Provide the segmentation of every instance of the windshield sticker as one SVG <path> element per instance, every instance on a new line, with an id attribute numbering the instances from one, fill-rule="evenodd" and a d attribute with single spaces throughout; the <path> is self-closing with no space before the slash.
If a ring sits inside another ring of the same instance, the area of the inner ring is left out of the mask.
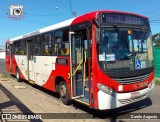
<path id="1" fill-rule="evenodd" d="M 136 70 L 137 69 L 141 69 L 142 67 L 141 60 L 136 60 L 135 65 Z"/>
<path id="2" fill-rule="evenodd" d="M 115 61 L 115 54 L 107 54 L 106 57 L 106 61 Z"/>
<path id="3" fill-rule="evenodd" d="M 146 61 L 142 61 L 141 63 L 141 67 L 144 68 L 146 68 Z"/>
<path id="4" fill-rule="evenodd" d="M 99 57 L 99 61 L 105 61 L 105 54 L 100 54 Z"/>

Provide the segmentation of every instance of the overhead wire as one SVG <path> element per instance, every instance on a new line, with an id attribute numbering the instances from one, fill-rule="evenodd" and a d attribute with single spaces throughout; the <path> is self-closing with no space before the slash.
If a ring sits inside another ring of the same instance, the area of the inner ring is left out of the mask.
<path id="1" fill-rule="evenodd" d="M 151 23 L 159 23 L 160 19 L 159 21 L 160 17 L 160 14 L 158 13 L 154 14 L 152 13 L 158 10 L 160 10 L 160 9 L 152 9 L 150 10 L 142 11 L 139 13 L 145 13 L 143 12 L 147 13 L 145 12 L 151 12 L 151 14 L 148 14 L 148 18 L 149 18 Z M 51 15 L 43 14 L 31 14 L 25 13 L 26 16 L 36 16 L 47 17 L 60 16 L 64 15 L 68 15 L 69 14 L 62 13 L 54 15 L 49 14 Z M 134 1 L 131 1 L 127 3 L 124 3 L 124 2 L 120 4 L 123 5 L 130 4 L 132 2 L 132 4 L 139 4 L 137 3 L 148 1 L 146 0 L 139 0 L 137 1 L 138 0 Z M 26 20 L 22 19 L 23 21 L 35 23 L 38 24 L 36 23 L 41 24 L 50 24 L 52 23 L 41 22 L 33 20 L 27 20 L 26 18 L 24 19 Z M 73 9 L 71 3 L 71 1 L 69 0 L 70 8 L 72 15 L 73 13 Z M 7 12 L 8 10 L 1 8 L 0 7 L 0 11 L 5 11 L 7 15 Z M 8 16 L 2 15 L 0 15 L 1 16 L 6 17 Z"/>
<path id="2" fill-rule="evenodd" d="M 46 17 L 52 17 L 57 16 L 68 15 L 65 13 L 61 13 L 53 15 L 49 14 L 51 15 L 45 14 L 31 14 L 25 13 L 24 16 L 23 20 L 22 18 L 16 18 L 21 20 L 24 21 L 38 24 L 48 24 L 46 25 L 50 24 L 54 24 L 53 23 L 49 23 L 37 21 L 28 19 L 27 20 L 25 16 L 33 16 Z M 7 10 L 0 8 L 1 11 L 7 11 Z M 0 15 L 0 16 L 5 17 L 7 17 L 7 15 L 6 16 L 4 15 Z M 5 13 L 7 14 L 7 12 Z M 8 17 L 9 19 L 9 16 Z M 14 19 L 14 18 L 13 17 L 13 19 Z"/>
<path id="3" fill-rule="evenodd" d="M 45 16 L 49 17 L 58 16 L 65 15 L 67 14 L 63 13 L 52 15 L 39 14 L 26 14 L 25 12 L 25 15 L 34 16 L 42 16 L 47 17 Z"/>

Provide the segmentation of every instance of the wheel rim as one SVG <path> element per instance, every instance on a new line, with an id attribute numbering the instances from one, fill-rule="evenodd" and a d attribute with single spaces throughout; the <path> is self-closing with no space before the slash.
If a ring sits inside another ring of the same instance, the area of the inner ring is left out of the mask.
<path id="1" fill-rule="evenodd" d="M 19 78 L 19 72 L 17 70 L 16 76 L 18 80 Z"/>
<path id="2" fill-rule="evenodd" d="M 62 97 L 63 98 L 67 97 L 66 96 L 66 86 L 65 85 L 61 85 L 60 88 L 60 94 Z"/>

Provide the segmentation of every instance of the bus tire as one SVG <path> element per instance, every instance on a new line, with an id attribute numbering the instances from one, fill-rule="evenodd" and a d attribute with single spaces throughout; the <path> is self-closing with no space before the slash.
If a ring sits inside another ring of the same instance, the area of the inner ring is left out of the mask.
<path id="1" fill-rule="evenodd" d="M 20 72 L 18 68 L 16 68 L 16 78 L 18 82 L 21 82 Z"/>
<path id="2" fill-rule="evenodd" d="M 71 104 L 71 100 L 69 96 L 69 93 L 67 85 L 63 80 L 61 83 L 60 81 L 59 88 L 59 92 L 61 100 L 65 105 L 67 105 Z"/>

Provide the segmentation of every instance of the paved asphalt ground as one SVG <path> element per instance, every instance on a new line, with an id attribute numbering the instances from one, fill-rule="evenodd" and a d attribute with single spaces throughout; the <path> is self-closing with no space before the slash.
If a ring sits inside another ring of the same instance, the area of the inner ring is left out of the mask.
<path id="1" fill-rule="evenodd" d="M 107 122 L 124 122 L 137 121 L 141 121 L 139 120 L 133 120 L 129 119 L 133 113 L 134 114 L 138 115 L 140 114 L 153 113 L 153 115 L 157 115 L 157 113 L 158 113 L 160 117 L 160 86 L 156 85 L 154 93 L 150 100 L 150 98 L 122 107 L 117 109 L 105 111 L 97 111 L 89 108 L 83 105 L 78 104 L 74 101 L 73 104 L 69 106 L 64 105 L 60 100 L 58 95 L 54 93 L 44 89 L 37 86 L 33 86 L 27 83 L 26 81 L 18 83 L 13 77 L 9 79 L 0 79 L 0 114 L 3 113 L 7 112 L 28 113 L 51 113 L 50 117 L 56 116 L 56 117 L 60 119 L 54 119 L 55 122 L 63 121 L 73 122 L 77 121 L 90 122 Z M 5 64 L 4 60 L 0 60 L 0 72 L 7 73 L 6 71 Z M 36 120 L 40 122 L 44 121 L 48 122 L 49 118 L 44 120 Z M 64 113 L 72 113 L 71 115 L 67 114 L 61 114 Z M 71 119 L 67 119 L 71 117 L 74 117 Z M 21 88 L 22 85 L 25 88 Z M 57 114 L 52 114 L 54 113 L 59 113 Z M 76 119 L 76 118 L 80 118 L 81 119 Z M 52 122 L 53 120 L 50 120 Z M 16 87 L 18 86 L 19 88 Z M 67 116 L 66 118 L 64 117 Z"/>
<path id="2" fill-rule="evenodd" d="M 0 72 L 7 73 L 9 72 L 6 71 L 5 60 L 0 59 Z"/>

